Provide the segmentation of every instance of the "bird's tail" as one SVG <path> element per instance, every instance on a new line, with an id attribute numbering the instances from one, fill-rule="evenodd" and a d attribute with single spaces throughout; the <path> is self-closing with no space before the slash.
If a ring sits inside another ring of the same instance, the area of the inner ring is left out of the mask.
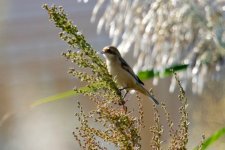
<path id="1" fill-rule="evenodd" d="M 156 98 L 143 86 L 141 84 L 137 90 L 141 92 L 143 94 L 147 96 L 152 100 L 153 100 L 155 104 L 159 105 L 158 99 L 157 101 Z"/>

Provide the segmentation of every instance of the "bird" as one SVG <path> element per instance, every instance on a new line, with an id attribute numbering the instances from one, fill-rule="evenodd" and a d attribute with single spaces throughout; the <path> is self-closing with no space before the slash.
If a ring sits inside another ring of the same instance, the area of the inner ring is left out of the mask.
<path id="1" fill-rule="evenodd" d="M 113 78 L 115 78 L 116 83 L 120 85 L 123 88 L 119 90 L 126 90 L 126 92 L 123 97 L 125 97 L 128 92 L 128 91 L 132 89 L 141 93 L 149 97 L 155 104 L 159 105 L 159 103 L 156 99 L 144 86 L 144 84 L 134 72 L 130 66 L 128 64 L 122 57 L 118 49 L 114 46 L 107 46 L 103 48 L 101 53 L 102 53 L 106 60 L 106 64 L 108 72 L 112 75 Z"/>

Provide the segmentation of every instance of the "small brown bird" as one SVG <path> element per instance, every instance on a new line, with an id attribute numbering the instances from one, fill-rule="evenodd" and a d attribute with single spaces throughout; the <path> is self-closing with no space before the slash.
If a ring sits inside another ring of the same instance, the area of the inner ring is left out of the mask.
<path id="1" fill-rule="evenodd" d="M 107 68 L 109 72 L 115 79 L 118 84 L 124 88 L 122 89 L 126 89 L 128 90 L 133 89 L 140 92 L 145 95 L 152 99 L 155 103 L 156 104 L 158 105 L 159 103 L 149 92 L 144 86 L 144 84 L 133 71 L 131 68 L 121 56 L 117 48 L 113 46 L 107 46 L 103 48 L 102 53 L 106 59 Z M 125 96 L 127 93 L 123 96 L 125 97 Z"/>

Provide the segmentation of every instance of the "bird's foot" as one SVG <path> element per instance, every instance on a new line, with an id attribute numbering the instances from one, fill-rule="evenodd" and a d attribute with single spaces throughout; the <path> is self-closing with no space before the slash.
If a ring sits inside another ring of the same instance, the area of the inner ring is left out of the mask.
<path id="1" fill-rule="evenodd" d="M 122 91 L 126 89 L 128 89 L 128 87 L 122 87 L 124 88 L 119 88 L 120 91 Z"/>
<path id="2" fill-rule="evenodd" d="M 126 92 L 122 97 L 123 101 L 124 100 L 129 91 L 127 89 Z"/>

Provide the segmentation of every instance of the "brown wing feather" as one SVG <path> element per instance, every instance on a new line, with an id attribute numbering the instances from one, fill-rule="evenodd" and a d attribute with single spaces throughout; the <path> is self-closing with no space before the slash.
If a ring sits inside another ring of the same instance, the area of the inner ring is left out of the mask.
<path id="1" fill-rule="evenodd" d="M 140 80 L 138 76 L 136 75 L 135 74 L 131 68 L 122 57 L 118 58 L 120 59 L 122 68 L 131 74 L 137 81 L 139 83 L 143 85 L 145 84 Z"/>

